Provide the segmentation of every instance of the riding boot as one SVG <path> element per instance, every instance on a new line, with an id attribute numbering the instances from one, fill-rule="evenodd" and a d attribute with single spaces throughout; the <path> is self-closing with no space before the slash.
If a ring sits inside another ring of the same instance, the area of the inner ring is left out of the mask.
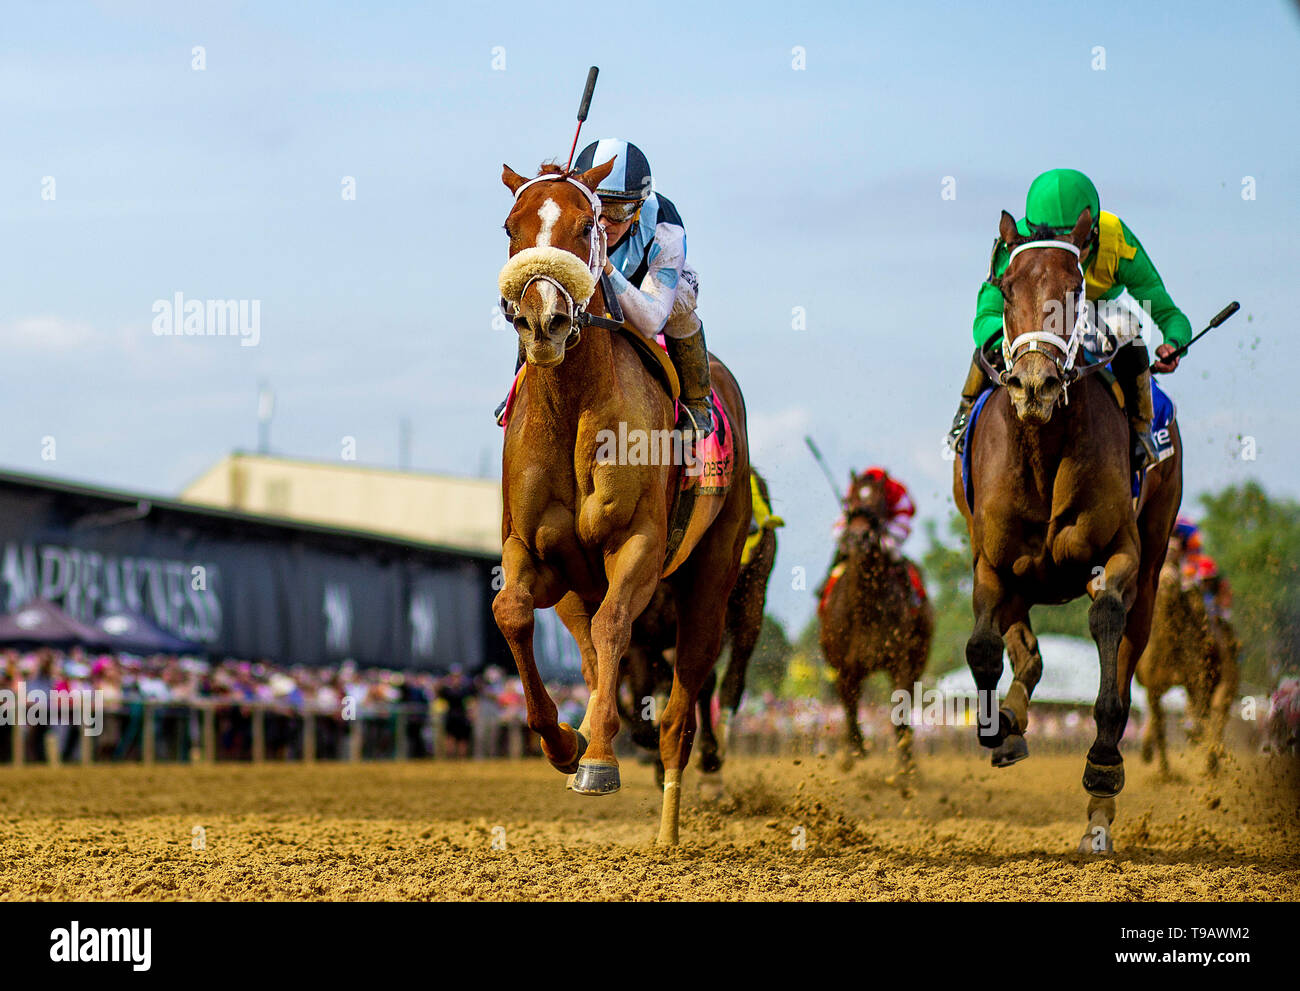
<path id="1" fill-rule="evenodd" d="M 677 425 L 684 440 L 702 440 L 714 431 L 715 411 L 712 403 L 709 361 L 703 327 L 695 333 L 685 338 L 666 337 L 667 352 L 679 375 L 682 414 Z"/>
<path id="2" fill-rule="evenodd" d="M 1154 416 L 1149 365 L 1149 354 L 1145 345 L 1140 341 L 1135 341 L 1119 349 L 1110 366 L 1123 392 L 1133 440 L 1132 455 L 1134 469 L 1140 473 L 1159 461 L 1158 448 L 1152 434 L 1152 423 Z"/>
<path id="3" fill-rule="evenodd" d="M 494 411 L 494 416 L 495 420 L 499 426 L 504 426 L 504 418 L 507 405 L 509 401 L 510 391 L 508 391 L 506 398 L 501 401 Z M 523 366 L 525 359 L 525 350 L 521 339 L 518 346 L 517 360 L 515 368 L 515 376 L 517 376 L 520 368 Z M 513 390 L 513 378 L 512 380 L 511 390 Z"/>
<path id="4" fill-rule="evenodd" d="M 992 384 L 980 360 L 980 351 L 976 348 L 961 395 L 961 399 L 948 436 L 948 447 L 956 456 L 962 452 L 965 441 L 965 431 L 968 423 L 970 412 L 980 395 Z"/>

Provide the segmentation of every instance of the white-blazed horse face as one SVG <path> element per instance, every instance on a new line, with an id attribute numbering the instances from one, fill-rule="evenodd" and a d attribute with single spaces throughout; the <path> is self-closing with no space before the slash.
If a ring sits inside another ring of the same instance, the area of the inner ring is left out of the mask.
<path id="1" fill-rule="evenodd" d="M 592 263 L 593 235 L 597 221 L 590 199 L 570 182 L 560 180 L 536 183 L 519 193 L 528 180 L 503 165 L 502 181 L 517 197 L 504 226 L 510 240 L 510 257 L 530 248 L 557 248 L 575 255 L 585 267 Z M 563 361 L 565 346 L 577 315 L 573 311 L 574 303 L 549 280 L 540 279 L 528 285 L 517 302 L 514 323 L 529 362 L 540 367 L 552 367 Z M 614 167 L 612 161 L 572 177 L 590 190 L 595 190 Z M 542 172 L 560 174 L 558 167 L 548 166 Z"/>
<path id="2" fill-rule="evenodd" d="M 1021 334 L 1048 331 L 1064 338 L 1069 337 L 1081 288 L 1078 258 L 1066 250 L 1027 250 L 1014 258 L 1004 274 L 992 282 L 1001 290 L 1004 300 L 1004 327 L 1007 344 L 1013 344 Z M 1066 392 L 1060 364 L 1067 356 L 1051 345 L 1046 345 L 1050 350 L 1023 351 L 1006 370 L 1004 381 L 1017 417 L 1023 421 L 1040 424 L 1047 422 Z M 1003 241 L 1011 249 L 1034 239 L 1018 234 L 1013 216 L 1003 211 L 1000 231 Z M 1067 240 L 1082 249 L 1089 239 L 1092 221 L 1090 210 L 1085 209 Z"/>

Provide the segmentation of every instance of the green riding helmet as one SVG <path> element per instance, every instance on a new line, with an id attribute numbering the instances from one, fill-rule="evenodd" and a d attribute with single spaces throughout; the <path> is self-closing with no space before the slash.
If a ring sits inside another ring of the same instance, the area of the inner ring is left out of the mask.
<path id="1" fill-rule="evenodd" d="M 1041 174 L 1032 183 L 1026 197 L 1025 222 L 1031 228 L 1048 227 L 1059 233 L 1071 231 L 1083 210 L 1087 207 L 1091 212 L 1094 231 L 1098 223 L 1100 214 L 1099 195 L 1093 182 L 1083 173 L 1073 169 L 1052 169 Z"/>

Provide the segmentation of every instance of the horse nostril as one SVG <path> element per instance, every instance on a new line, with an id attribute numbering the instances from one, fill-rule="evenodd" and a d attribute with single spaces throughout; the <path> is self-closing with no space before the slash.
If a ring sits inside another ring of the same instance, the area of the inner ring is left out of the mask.
<path id="1" fill-rule="evenodd" d="M 554 336 L 567 331 L 570 323 L 568 316 L 561 313 L 556 313 L 551 315 L 547 323 L 545 330 L 546 336 Z"/>
<path id="2" fill-rule="evenodd" d="M 1018 375 L 1011 375 L 1005 379 L 1005 382 L 1008 387 L 1014 389 L 1020 389 L 1024 386 Z"/>

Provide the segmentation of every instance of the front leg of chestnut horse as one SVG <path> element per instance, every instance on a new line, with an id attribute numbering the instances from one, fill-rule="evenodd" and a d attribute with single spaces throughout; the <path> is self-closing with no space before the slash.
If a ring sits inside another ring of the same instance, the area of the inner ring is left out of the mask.
<path id="1" fill-rule="evenodd" d="M 592 618 L 591 631 L 597 659 L 596 687 L 589 704 L 587 717 L 591 734 L 586 752 L 579 763 L 572 787 L 577 794 L 594 795 L 612 794 L 620 789 L 619 766 L 611 745 L 620 727 L 617 699 L 619 665 L 630 644 L 632 623 L 646 607 L 657 586 L 663 562 L 663 538 L 635 533 L 605 560 L 609 586 L 604 599 Z"/>
<path id="2" fill-rule="evenodd" d="M 1155 588 L 1140 596 L 1136 587 L 1138 563 L 1136 539 L 1121 532 L 1107 561 L 1101 581 L 1088 584 L 1094 600 L 1089 610 L 1089 629 L 1097 645 L 1100 665 L 1099 689 L 1093 713 L 1098 732 L 1086 759 L 1083 785 L 1090 798 L 1088 807 L 1089 827 L 1080 843 L 1080 852 L 1111 852 L 1110 826 L 1115 816 L 1115 798 L 1124 787 L 1124 767 L 1119 745 L 1129 714 L 1131 677 L 1148 636 Z"/>
<path id="3" fill-rule="evenodd" d="M 578 734 L 583 741 L 590 739 L 591 706 L 597 679 L 597 656 L 591 634 L 592 608 L 575 593 L 569 592 L 555 606 L 556 614 L 573 637 L 580 651 L 583 678 L 588 690 L 588 704 Z M 566 788 L 571 790 L 575 773 L 570 773 L 566 781 Z"/>
<path id="4" fill-rule="evenodd" d="M 558 580 L 545 569 L 538 566 L 522 542 L 512 536 L 505 543 L 502 554 L 503 586 L 493 601 L 494 617 L 513 654 L 521 679 L 527 710 L 528 727 L 541 736 L 543 751 L 552 765 L 566 774 L 575 771 L 585 748 L 585 740 L 571 727 L 558 721 L 557 710 L 538 672 L 533 651 L 534 609 L 552 606 L 559 599 Z"/>

